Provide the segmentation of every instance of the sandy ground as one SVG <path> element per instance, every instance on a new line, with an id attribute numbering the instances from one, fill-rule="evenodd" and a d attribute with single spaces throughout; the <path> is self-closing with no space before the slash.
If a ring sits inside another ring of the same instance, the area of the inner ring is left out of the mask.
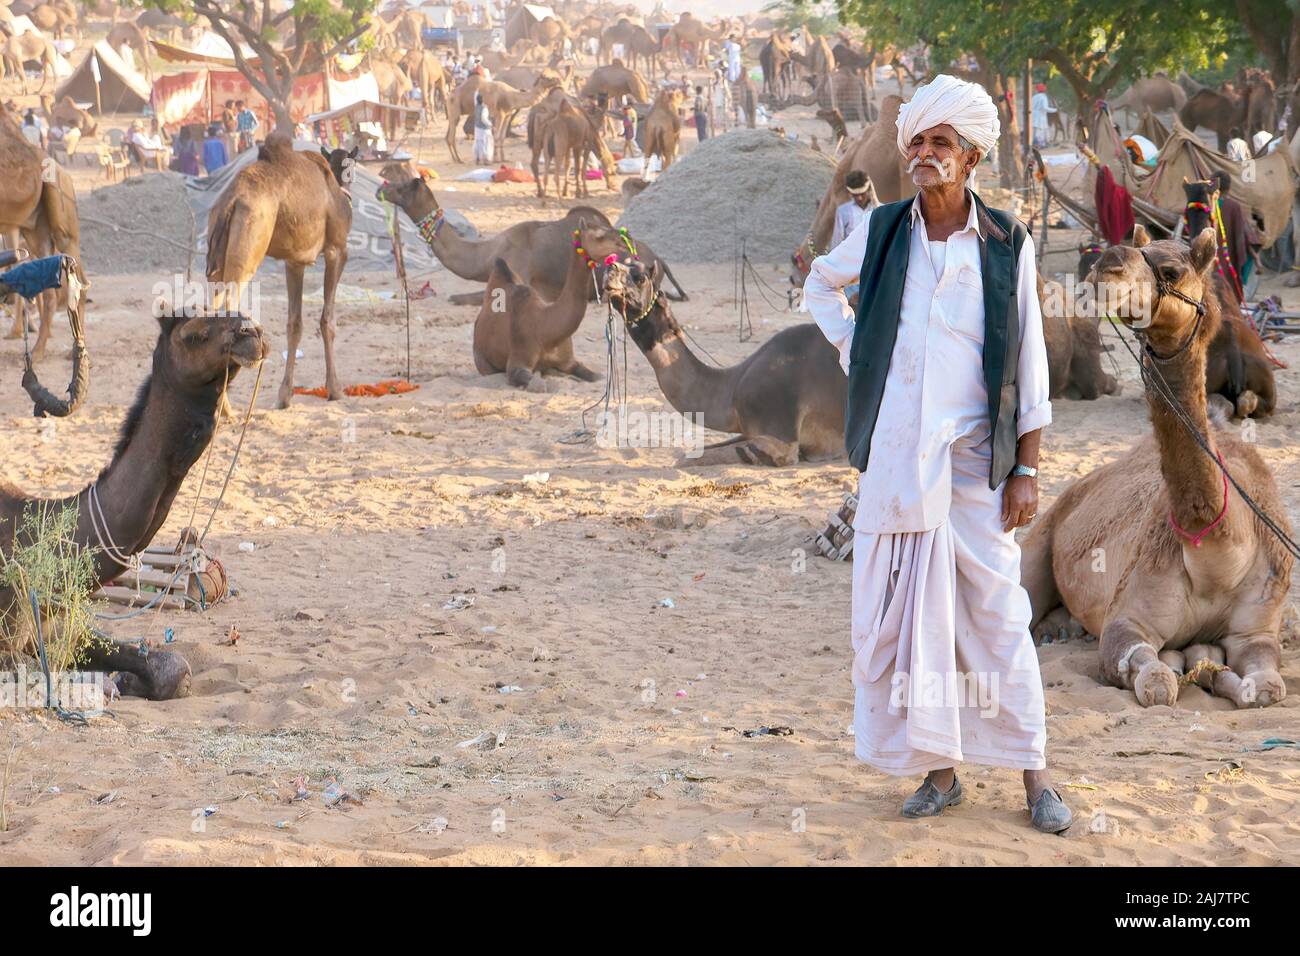
<path id="1" fill-rule="evenodd" d="M 83 729 L 32 712 L 0 712 L 0 764 L 13 749 L 1 862 L 85 864 L 609 863 L 1270 864 L 1300 859 L 1298 751 L 1256 751 L 1266 737 L 1300 737 L 1300 633 L 1291 614 L 1282 664 L 1290 697 L 1267 710 L 1243 711 L 1189 688 L 1174 708 L 1140 709 L 1130 693 L 1098 684 L 1096 643 L 1053 644 L 1040 649 L 1049 710 L 1049 757 L 1078 822 L 1063 839 L 1030 830 L 1017 774 L 964 767 L 967 803 L 931 823 L 901 820 L 897 806 L 917 783 L 880 775 L 853 760 L 849 632 L 850 568 L 812 555 L 811 541 L 854 478 L 846 462 L 784 468 L 677 468 L 674 449 L 614 449 L 567 443 L 605 386 L 552 378 L 548 394 L 523 394 L 475 373 L 468 348 L 475 309 L 447 305 L 445 296 L 473 286 L 440 272 L 436 297 L 412 303 L 411 365 L 418 392 L 384 399 L 298 400 L 289 411 L 272 410 L 284 343 L 284 290 L 277 277 L 262 292 L 273 352 L 239 467 L 209 541 L 240 593 L 207 613 L 152 613 L 110 628 L 115 636 L 160 639 L 168 626 L 194 669 L 194 695 L 178 702 L 122 701 Z M 0 445 L 4 477 L 48 496 L 80 489 L 107 460 L 124 409 L 145 374 L 154 336 L 150 288 L 165 275 L 98 279 L 89 329 L 95 370 L 90 399 L 75 417 L 44 428 L 28 416 L 18 343 L 0 343 Z M 1042 491 L 1048 503 L 1074 479 L 1120 453 L 1149 428 L 1132 365 L 1117 347 L 1125 393 L 1093 403 L 1059 402 L 1044 446 Z M 392 289 L 391 277 L 346 274 L 337 350 L 346 383 L 405 373 L 405 319 L 401 304 L 359 291 Z M 692 299 L 674 310 L 708 352 L 728 365 L 802 317 L 755 302 L 753 340 L 739 342 L 731 270 L 671 262 Z M 1257 432 L 1292 516 L 1300 514 L 1299 373 L 1279 373 L 1280 412 Z M 539 212 L 529 186 L 457 186 L 441 196 L 489 232 Z M 645 358 L 628 349 L 628 408 L 668 410 Z M 574 342 L 580 360 L 605 370 L 605 308 L 594 305 Z M 298 384 L 321 384 L 324 360 L 310 319 Z M 54 388 L 67 378 L 67 334 L 61 323 L 42 373 Z M 172 542 L 190 510 L 192 480 L 158 540 Z M 357 798 L 330 809 L 320 794 L 330 777 Z M 745 738 L 740 730 L 785 725 L 791 736 Z M 1052 254 L 1046 272 L 1073 270 L 1073 253 Z M 503 735 L 500 747 L 458 746 L 484 734 Z M 218 437 L 217 462 L 229 460 L 235 432 Z M 235 383 L 235 405 L 249 400 L 253 375 Z M 761 273 L 783 292 L 785 269 L 772 265 Z M 308 799 L 294 802 L 296 777 L 307 778 Z M 222 646 L 231 624 L 243 634 L 238 647 Z M 1277 350 L 1295 367 L 1300 342 Z M 618 196 L 596 196 L 599 206 L 617 212 Z M 459 595 L 474 599 L 461 611 L 444 607 Z"/>

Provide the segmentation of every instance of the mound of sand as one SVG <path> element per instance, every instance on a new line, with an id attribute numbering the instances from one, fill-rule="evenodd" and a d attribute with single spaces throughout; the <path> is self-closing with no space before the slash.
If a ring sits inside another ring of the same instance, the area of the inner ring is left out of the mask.
<path id="1" fill-rule="evenodd" d="M 186 200 L 184 176 L 171 172 L 153 172 L 131 177 L 120 183 L 100 188 L 77 198 L 81 222 L 82 254 L 87 271 L 92 274 L 159 273 L 183 273 L 187 265 L 187 250 L 197 238 L 192 234 L 193 220 Z"/>
<path id="2" fill-rule="evenodd" d="M 629 203 L 619 224 L 626 226 L 634 237 L 643 239 L 671 264 L 694 262 L 732 262 L 742 239 L 748 255 L 755 262 L 784 262 L 806 234 L 814 213 L 834 174 L 834 165 L 828 156 L 766 130 L 738 130 L 701 142 Z"/>

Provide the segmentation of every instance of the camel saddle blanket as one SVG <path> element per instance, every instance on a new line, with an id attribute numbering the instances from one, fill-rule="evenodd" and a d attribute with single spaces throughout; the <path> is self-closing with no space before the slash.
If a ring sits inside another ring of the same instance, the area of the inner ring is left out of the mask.
<path id="1" fill-rule="evenodd" d="M 45 290 L 61 288 L 65 270 L 70 267 L 71 259 L 63 255 L 55 255 L 22 263 L 0 274 L 0 283 L 30 301 Z"/>

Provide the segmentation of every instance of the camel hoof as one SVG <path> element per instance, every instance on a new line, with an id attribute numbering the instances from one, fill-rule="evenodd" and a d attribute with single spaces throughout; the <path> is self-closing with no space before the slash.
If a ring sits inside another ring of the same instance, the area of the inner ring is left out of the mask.
<path id="1" fill-rule="evenodd" d="M 1173 707 L 1178 697 L 1178 684 L 1176 676 L 1170 667 L 1157 659 L 1143 666 L 1134 683 L 1134 691 L 1138 701 L 1144 707 L 1164 705 Z"/>
<path id="2" fill-rule="evenodd" d="M 118 690 L 122 696 L 135 696 L 157 701 L 177 699 L 188 697 L 191 691 L 192 675 L 190 664 L 179 654 L 171 651 L 151 650 L 145 660 L 147 675 L 140 675 L 128 672 L 121 672 L 115 677 Z"/>
<path id="3" fill-rule="evenodd" d="M 524 390 L 528 392 L 535 393 L 544 394 L 548 392 L 548 386 L 544 379 L 541 375 L 535 375 L 524 385 Z"/>
<path id="4" fill-rule="evenodd" d="M 277 409 L 284 410 L 291 406 L 293 395 L 292 389 L 283 387 L 278 392 L 276 405 Z"/>
<path id="5" fill-rule="evenodd" d="M 1253 391 L 1247 390 L 1239 394 L 1236 404 L 1236 416 L 1242 418 L 1247 418 L 1254 414 L 1258 407 L 1259 403 L 1259 398 Z"/>
<path id="6" fill-rule="evenodd" d="M 1253 672 L 1242 679 L 1241 695 L 1236 703 L 1239 708 L 1254 707 L 1267 707 L 1279 702 L 1286 696 L 1286 688 L 1279 672 L 1270 670 Z"/>

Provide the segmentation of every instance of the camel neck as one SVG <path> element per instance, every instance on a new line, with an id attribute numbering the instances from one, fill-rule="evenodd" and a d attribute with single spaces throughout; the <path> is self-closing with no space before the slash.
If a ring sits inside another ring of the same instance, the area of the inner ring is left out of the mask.
<path id="1" fill-rule="evenodd" d="M 569 334 L 575 331 L 584 316 L 588 299 L 588 291 L 593 281 L 591 277 L 593 271 L 588 266 L 586 258 L 574 252 L 569 258 L 569 262 L 565 277 L 564 284 L 555 304 L 565 309 L 576 311 L 577 315 Z"/>
<path id="2" fill-rule="evenodd" d="M 211 441 L 222 383 L 218 380 L 195 394 L 178 393 L 161 382 L 156 371 L 145 387 L 144 393 L 127 418 L 123 443 L 96 482 L 103 529 L 110 541 L 101 542 L 89 513 L 88 489 L 79 495 L 78 539 L 95 546 L 110 545 L 127 554 L 135 554 L 147 547 L 167 517 L 173 501 L 185 477 Z M 119 563 L 100 553 L 95 564 L 102 584 L 123 571 Z"/>
<path id="3" fill-rule="evenodd" d="M 440 224 L 425 240 L 429 248 L 450 271 L 459 277 L 474 281 L 487 281 L 493 256 L 487 253 L 491 240 L 474 241 L 463 238 L 446 221 L 444 208 Z M 413 208 L 407 211 L 413 222 L 418 224 L 436 211 L 435 205 L 431 202 L 421 209 Z"/>
<path id="4" fill-rule="evenodd" d="M 736 431 L 732 398 L 737 367 L 719 368 L 703 363 L 688 346 L 683 332 L 672 314 L 664 296 L 660 294 L 645 317 L 631 326 L 630 335 L 649 361 L 664 395 L 675 409 L 683 414 L 699 414 L 704 427 L 724 431 Z"/>
<path id="5" fill-rule="evenodd" d="M 1206 455 L 1186 426 L 1154 389 L 1160 387 L 1161 377 L 1174 399 L 1198 434 L 1207 438 L 1212 449 L 1217 447 L 1209 431 L 1205 383 L 1207 347 L 1220 323 L 1218 306 L 1212 293 L 1207 295 L 1207 313 L 1197 338 L 1183 354 L 1167 362 L 1158 361 L 1146 354 L 1144 361 L 1155 384 L 1147 388 L 1147 398 L 1160 457 L 1160 468 L 1169 493 L 1173 518 L 1182 529 L 1194 533 L 1210 525 L 1222 511 L 1224 504 L 1223 475 L 1210 455 Z M 1170 354 L 1172 342 L 1151 344 L 1158 354 Z"/>

